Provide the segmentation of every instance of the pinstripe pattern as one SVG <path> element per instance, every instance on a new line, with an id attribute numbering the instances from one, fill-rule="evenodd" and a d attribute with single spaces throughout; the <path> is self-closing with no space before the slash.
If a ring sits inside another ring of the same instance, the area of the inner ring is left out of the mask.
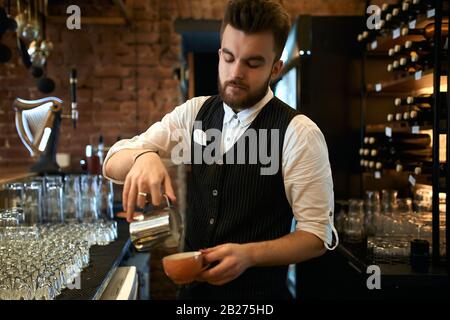
<path id="1" fill-rule="evenodd" d="M 273 98 L 259 113 L 248 129 L 280 129 L 278 172 L 274 175 L 260 175 L 262 164 L 230 164 L 226 162 L 226 154 L 223 159 L 224 165 L 192 164 L 192 175 L 189 180 L 188 211 L 186 218 L 186 250 L 196 250 L 225 243 L 244 243 L 275 239 L 289 233 L 293 214 L 286 197 L 281 171 L 283 141 L 286 129 L 297 112 L 276 98 Z M 184 289 L 184 293 L 189 292 L 191 297 L 226 299 L 233 298 L 283 298 L 286 291 L 286 280 L 287 266 L 279 267 L 250 268 L 238 278 L 223 286 L 213 286 L 203 283 L 196 283 Z M 202 131 L 212 128 L 222 130 L 224 112 L 222 102 L 217 95 L 207 100 L 198 113 L 196 121 L 202 121 Z M 204 148 L 194 142 L 192 138 L 192 153 L 195 148 Z M 235 159 L 237 154 L 237 143 L 233 146 Z M 247 140 L 245 150 L 248 158 L 249 149 Z"/>

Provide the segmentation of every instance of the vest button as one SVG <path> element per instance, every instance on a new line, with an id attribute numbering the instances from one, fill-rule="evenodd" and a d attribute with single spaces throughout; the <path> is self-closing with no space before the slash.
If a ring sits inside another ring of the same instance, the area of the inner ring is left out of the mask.
<path id="1" fill-rule="evenodd" d="M 214 196 L 217 196 L 218 194 L 218 192 L 215 188 L 212 192 L 213 197 Z"/>
<path id="2" fill-rule="evenodd" d="M 214 224 L 215 220 L 214 218 L 211 218 L 209 222 L 211 225 Z"/>

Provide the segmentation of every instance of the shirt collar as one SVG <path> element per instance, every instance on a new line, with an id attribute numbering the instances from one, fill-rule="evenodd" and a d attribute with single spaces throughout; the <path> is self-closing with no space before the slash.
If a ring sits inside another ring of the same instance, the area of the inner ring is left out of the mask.
<path id="1" fill-rule="evenodd" d="M 251 123 L 256 117 L 262 109 L 274 96 L 272 91 L 269 86 L 267 93 L 261 100 L 251 107 L 243 110 L 237 113 L 234 112 L 231 107 L 230 107 L 225 103 L 223 103 L 224 113 L 224 118 L 223 123 L 229 123 L 236 115 L 239 120 L 241 127 L 245 127 Z"/>

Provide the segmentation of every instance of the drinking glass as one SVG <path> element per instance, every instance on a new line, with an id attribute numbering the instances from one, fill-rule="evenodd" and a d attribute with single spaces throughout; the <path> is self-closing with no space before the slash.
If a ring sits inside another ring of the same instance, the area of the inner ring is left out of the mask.
<path id="1" fill-rule="evenodd" d="M 81 214 L 81 194 L 80 175 L 67 175 L 64 179 L 64 221 L 69 222 L 75 222 L 80 220 Z"/>
<path id="2" fill-rule="evenodd" d="M 98 192 L 99 194 L 98 185 L 98 177 L 95 175 L 82 175 L 81 179 L 82 207 L 82 215 L 81 220 L 87 222 L 97 220 L 99 215 L 98 212 Z"/>
<path id="3" fill-rule="evenodd" d="M 44 222 L 51 223 L 63 223 L 63 192 L 62 183 L 58 181 L 48 181 L 46 184 L 46 195 L 47 213 L 44 218 Z"/>
<path id="4" fill-rule="evenodd" d="M 113 183 L 109 180 L 100 175 L 96 178 L 98 179 L 98 184 L 99 188 L 98 193 L 99 196 L 98 201 L 98 205 L 99 209 L 98 210 L 99 216 L 105 220 L 112 220 L 114 216 L 113 209 L 114 196 L 113 189 Z"/>
<path id="5" fill-rule="evenodd" d="M 6 204 L 6 208 L 16 208 L 23 207 L 24 187 L 23 183 L 9 183 L 6 185 L 7 195 Z"/>
<path id="6" fill-rule="evenodd" d="M 396 206 L 397 196 L 398 192 L 395 190 L 391 190 L 383 189 L 382 191 L 381 204 L 381 212 L 387 215 L 391 215 L 394 210 Z"/>
<path id="7" fill-rule="evenodd" d="M 365 195 L 364 204 L 365 218 L 364 222 L 367 235 L 371 236 L 375 235 L 376 229 L 376 215 L 380 213 L 380 195 L 378 191 L 371 190 L 367 190 Z"/>
<path id="8" fill-rule="evenodd" d="M 42 208 L 43 204 L 42 197 L 42 184 L 39 182 L 28 182 L 30 183 L 25 183 L 24 188 L 24 205 L 25 225 L 36 225 L 42 223 Z"/>
<path id="9" fill-rule="evenodd" d="M 348 219 L 346 231 L 346 238 L 347 242 L 354 243 L 358 243 L 363 242 L 365 237 L 364 222 L 364 204 L 363 200 L 357 199 L 349 199 L 349 206 Z"/>

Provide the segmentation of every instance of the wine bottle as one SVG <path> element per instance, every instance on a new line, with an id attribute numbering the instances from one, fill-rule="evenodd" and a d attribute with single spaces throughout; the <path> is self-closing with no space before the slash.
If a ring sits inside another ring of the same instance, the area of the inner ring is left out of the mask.
<path id="1" fill-rule="evenodd" d="M 361 43 L 366 44 L 374 41 L 377 37 L 381 37 L 386 35 L 386 30 L 384 27 L 385 23 L 382 19 L 379 24 L 377 29 L 370 30 L 368 31 L 366 30 L 357 36 L 357 41 Z"/>
<path id="2" fill-rule="evenodd" d="M 411 9 L 417 13 L 423 13 L 430 9 L 432 9 L 434 4 L 434 1 L 426 0 L 412 0 L 410 3 L 410 5 Z"/>
<path id="3" fill-rule="evenodd" d="M 420 12 L 421 11 L 416 8 L 415 8 L 411 1 L 403 1 L 400 14 L 403 19 L 408 22 L 413 20 L 417 18 L 417 16 Z"/>
<path id="4" fill-rule="evenodd" d="M 421 173 L 420 167 L 422 166 L 423 162 L 430 160 L 428 159 L 421 161 L 408 161 L 405 159 L 401 159 L 403 160 L 398 161 L 396 168 L 397 173 L 398 172 L 410 172 L 417 175 Z"/>
<path id="5" fill-rule="evenodd" d="M 389 29 L 394 29 L 399 27 L 405 24 L 405 20 L 401 17 L 399 16 L 400 10 L 399 8 L 394 8 L 391 13 L 387 13 L 385 19 L 385 27 Z"/>
<path id="6" fill-rule="evenodd" d="M 392 64 L 388 64 L 387 69 L 388 72 L 392 72 L 398 70 L 399 70 L 400 66 L 399 60 L 394 60 Z"/>
<path id="7" fill-rule="evenodd" d="M 396 3 L 394 4 L 383 3 L 381 7 L 381 9 L 380 16 L 381 20 L 386 20 L 387 15 L 392 13 L 394 9 L 399 9 L 401 8 L 401 4 Z"/>
<path id="8" fill-rule="evenodd" d="M 360 162 L 360 166 L 363 167 L 364 167 L 365 160 L 363 159 L 361 159 Z"/>
<path id="9" fill-rule="evenodd" d="M 419 146 L 412 146 L 406 145 L 402 146 L 384 145 L 386 146 L 381 146 L 376 149 L 372 149 L 370 152 L 370 157 L 380 159 L 387 158 L 391 158 L 397 160 L 403 158 L 409 158 L 414 159 L 427 158 L 432 156 L 432 151 L 431 147 L 424 147 L 420 148 Z"/>
<path id="10" fill-rule="evenodd" d="M 397 106 L 407 105 L 409 104 L 408 101 L 408 97 L 405 98 L 397 97 L 395 98 L 394 99 L 394 105 Z"/>
<path id="11" fill-rule="evenodd" d="M 388 50 L 388 55 L 397 59 L 398 61 L 402 56 L 407 58 L 414 54 L 425 55 L 433 53 L 433 46 L 427 41 L 414 42 L 409 40 L 402 46 L 400 45 L 396 45 L 392 48 Z"/>
<path id="12" fill-rule="evenodd" d="M 360 155 L 365 157 L 369 156 L 370 152 L 370 149 L 366 148 L 362 148 L 364 149 L 360 149 Z"/>
<path id="13" fill-rule="evenodd" d="M 391 159 L 385 159 L 381 160 L 382 159 L 375 161 L 375 170 L 378 171 L 387 170 L 391 169 L 391 170 L 396 168 L 396 165 L 397 163 Z"/>
<path id="14" fill-rule="evenodd" d="M 403 120 L 408 121 L 410 118 L 410 111 L 407 111 L 403 113 Z"/>
<path id="15" fill-rule="evenodd" d="M 403 113 L 399 112 L 395 112 L 397 113 L 390 113 L 388 114 L 386 120 L 387 118 L 387 122 L 391 122 L 400 121 L 403 119 Z"/>
<path id="16" fill-rule="evenodd" d="M 423 133 L 419 134 L 415 134 L 403 132 L 398 132 L 400 133 L 395 133 L 392 137 L 388 137 L 382 133 L 372 134 L 367 136 L 369 143 L 370 148 L 377 148 L 381 146 L 389 145 L 398 148 L 403 149 L 417 149 L 426 148 L 431 146 L 431 138 L 429 134 L 425 134 Z"/>
<path id="17" fill-rule="evenodd" d="M 433 40 L 435 31 L 435 27 L 434 23 L 430 23 L 423 28 L 415 29 L 410 29 L 407 27 L 403 27 L 401 31 L 401 35 L 403 36 L 410 35 L 420 35 L 424 37 L 424 38 L 428 40 Z M 443 37 L 447 37 L 448 31 L 448 23 L 443 23 L 442 25 L 441 32 L 441 36 Z"/>
<path id="18" fill-rule="evenodd" d="M 403 57 L 400 60 L 400 66 L 397 70 L 403 70 L 409 73 L 413 73 L 421 70 L 425 70 L 433 67 L 434 63 L 434 57 L 432 54 L 420 55 L 416 52 L 412 52 L 408 59 Z M 446 67 L 445 60 L 446 62 L 446 55 L 444 54 L 442 58 L 442 71 L 444 71 Z"/>
<path id="19" fill-rule="evenodd" d="M 373 171 L 378 170 L 376 171 L 382 170 L 383 166 L 381 162 L 379 161 L 374 160 L 370 160 L 362 158 L 361 160 L 360 158 L 360 166 L 364 168 L 365 170 L 369 171 Z"/>
<path id="20" fill-rule="evenodd" d="M 427 124 L 428 123 L 433 123 L 433 114 L 432 109 L 424 109 L 420 110 L 414 110 L 410 111 L 409 116 L 409 121 L 410 125 L 414 126 Z"/>
<path id="21" fill-rule="evenodd" d="M 403 48 L 398 44 L 396 44 L 396 45 L 388 50 L 388 55 L 392 57 L 394 57 L 401 52 L 401 48 Z"/>
<path id="22" fill-rule="evenodd" d="M 395 118 L 395 115 L 393 113 L 389 113 L 386 118 L 387 122 L 393 122 Z"/>
<path id="23" fill-rule="evenodd" d="M 381 162 L 383 169 L 393 169 L 397 171 L 401 171 L 404 169 L 398 165 L 404 163 L 427 161 L 432 158 L 432 152 L 431 148 L 420 150 L 404 150 L 400 151 L 393 148 L 388 148 L 386 149 L 378 150 L 378 154 L 374 158 L 376 162 Z"/>
<path id="24" fill-rule="evenodd" d="M 430 42 L 425 40 L 421 41 L 416 41 L 407 40 L 404 44 L 402 49 L 400 50 L 409 51 L 414 51 L 418 53 L 430 53 L 433 51 L 433 47 L 431 43 Z"/>
<path id="25" fill-rule="evenodd" d="M 430 107 L 433 105 L 433 101 L 434 95 L 430 94 L 426 94 L 428 95 L 413 96 L 409 96 L 406 98 L 407 102 L 407 104 L 412 105 L 420 105 L 424 107 Z M 442 109 L 446 109 L 446 101 L 447 93 L 445 92 L 440 92 L 440 96 L 441 106 Z"/>
<path id="26" fill-rule="evenodd" d="M 413 170 L 414 174 L 419 175 L 429 175 L 433 174 L 433 163 L 432 159 L 427 159 L 429 160 L 422 161 L 418 163 L 417 164 L 414 168 Z M 446 163 L 442 162 L 440 163 L 439 164 L 439 175 L 441 176 L 445 176 L 447 171 L 447 167 Z"/>
<path id="27" fill-rule="evenodd" d="M 428 109 L 432 108 L 434 102 L 433 95 L 428 94 L 424 95 L 416 96 L 398 97 L 394 98 L 394 106 L 409 106 L 410 108 L 414 107 L 416 109 Z M 440 100 L 441 108 L 441 112 L 445 114 L 447 111 L 447 102 L 446 98 L 447 92 L 440 92 L 441 99 Z M 409 112 L 414 109 L 409 109 L 407 118 L 409 119 Z M 403 119 L 406 120 L 405 117 L 405 112 Z"/>

